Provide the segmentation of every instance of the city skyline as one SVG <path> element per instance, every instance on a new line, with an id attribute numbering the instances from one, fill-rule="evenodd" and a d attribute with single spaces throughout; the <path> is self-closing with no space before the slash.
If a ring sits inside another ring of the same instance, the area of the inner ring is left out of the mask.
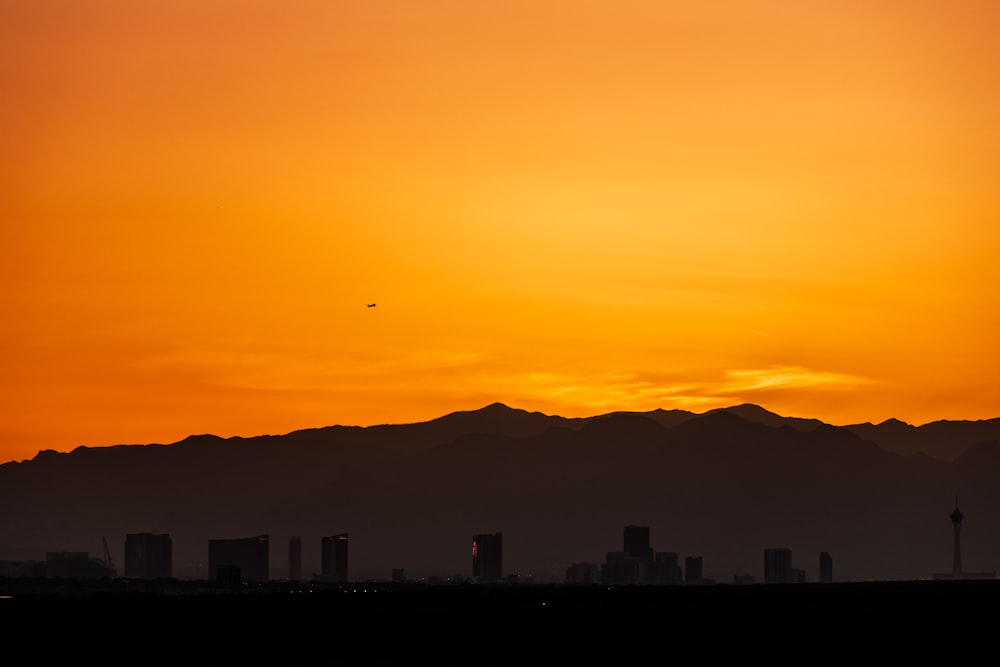
<path id="1" fill-rule="evenodd" d="M 103 559 L 89 556 L 87 552 L 49 551 L 44 562 L 25 561 L 17 563 L 0 561 L 0 578 L 98 579 L 103 578 L 165 579 L 233 583 L 247 583 L 312 581 L 319 583 L 364 583 L 393 582 L 502 584 L 510 583 L 642 585 L 769 584 L 835 583 L 834 557 L 828 550 L 815 553 L 815 570 L 801 565 L 802 553 L 793 564 L 794 551 L 786 547 L 762 547 L 762 577 L 748 572 L 736 572 L 720 581 L 704 576 L 703 556 L 691 554 L 682 556 L 675 551 L 656 550 L 651 544 L 651 526 L 628 524 L 622 528 L 621 550 L 608 549 L 603 560 L 579 559 L 567 564 L 564 578 L 535 581 L 530 573 L 506 572 L 503 567 L 503 532 L 473 534 L 469 571 L 447 575 L 435 574 L 406 579 L 405 557 L 383 577 L 353 580 L 349 575 L 349 533 L 321 536 L 318 541 L 320 570 L 305 578 L 301 577 L 302 537 L 297 535 L 288 537 L 286 576 L 279 576 L 271 563 L 270 535 L 264 534 L 239 538 L 211 538 L 207 542 L 208 564 L 202 576 L 175 576 L 172 570 L 172 540 L 169 534 L 131 533 L 125 536 L 122 574 L 114 566 L 112 551 L 105 550 Z M 928 580 L 994 579 L 997 571 L 967 572 L 962 566 L 959 532 L 964 515 L 957 505 L 949 516 L 953 525 L 953 561 L 951 573 L 928 573 Z"/>
<path id="2" fill-rule="evenodd" d="M 845 655 L 928 656 L 938 643 L 953 657 L 977 659 L 1000 621 L 1000 381 L 1000 196 L 1000 3 L 995 0 L 710 0 L 461 0 L 72 2 L 0 1 L 0 121 L 4 142 L 0 184 L 0 625 L 24 647 L 78 648 L 111 637 L 140 652 L 286 658 L 300 652 L 405 660 L 486 658 L 626 662 L 719 644 L 739 659 L 771 637 Z"/>

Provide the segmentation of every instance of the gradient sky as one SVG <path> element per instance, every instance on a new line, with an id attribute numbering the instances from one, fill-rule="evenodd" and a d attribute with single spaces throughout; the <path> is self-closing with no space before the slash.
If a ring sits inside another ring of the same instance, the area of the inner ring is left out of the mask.
<path id="1" fill-rule="evenodd" d="M 566 416 L 676 408 L 698 411 L 752 401 L 778 413 L 842 424 L 898 418 L 910 423 L 1000 417 L 1000 4 L 994 1 L 506 0 L 223 1 L 217 0 L 0 0 L 0 230 L 0 406 L 0 461 L 30 459 L 41 449 L 176 441 L 195 433 L 249 436 L 337 424 L 364 425 L 421 421 L 494 402 Z"/>

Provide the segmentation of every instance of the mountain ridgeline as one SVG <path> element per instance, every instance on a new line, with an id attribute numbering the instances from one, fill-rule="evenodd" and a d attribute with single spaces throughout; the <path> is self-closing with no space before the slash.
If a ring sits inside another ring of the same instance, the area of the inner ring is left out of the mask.
<path id="1" fill-rule="evenodd" d="M 895 421 L 835 427 L 816 420 L 783 417 L 749 404 L 697 414 L 685 411 L 616 412 L 585 418 L 565 418 L 493 404 L 476 411 L 457 412 L 423 423 L 364 427 L 334 426 L 249 438 L 197 435 L 172 444 L 81 447 L 69 453 L 40 452 L 33 460 L 0 464 L 0 560 L 42 560 L 51 551 L 99 552 L 105 538 L 120 565 L 127 533 L 168 533 L 172 539 L 175 577 L 207 580 L 208 540 L 269 534 L 271 578 L 286 577 L 289 536 L 301 536 L 303 577 L 318 573 L 321 537 L 349 532 L 351 579 L 386 580 L 397 567 L 409 578 L 470 576 L 470 538 L 477 533 L 503 532 L 503 572 L 534 581 L 562 581 L 571 563 L 603 563 L 609 552 L 621 551 L 624 525 L 648 525 L 653 551 L 703 557 L 704 577 L 726 584 L 745 574 L 763 581 L 763 550 L 777 546 L 792 549 L 794 566 L 816 581 L 820 551 L 833 555 L 835 581 L 923 579 L 952 569 L 953 529 L 949 516 L 958 501 L 965 516 L 960 541 L 966 571 L 996 571 L 1000 556 L 1000 419 L 971 422 L 941 422 L 915 427 Z"/>

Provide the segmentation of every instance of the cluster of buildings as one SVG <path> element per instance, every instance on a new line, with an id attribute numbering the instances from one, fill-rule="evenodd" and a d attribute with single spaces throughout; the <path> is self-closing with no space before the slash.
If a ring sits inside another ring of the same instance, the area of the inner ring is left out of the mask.
<path id="1" fill-rule="evenodd" d="M 210 539 L 208 545 L 208 579 L 226 583 L 238 584 L 242 581 L 251 582 L 265 582 L 270 580 L 270 540 L 267 534 L 245 538 L 229 539 Z M 320 573 L 313 578 L 322 582 L 349 582 L 349 534 L 345 532 L 320 538 L 321 548 Z M 298 581 L 302 580 L 302 539 L 298 536 L 291 536 L 288 545 L 289 581 Z M 126 565 L 126 577 L 130 576 Z"/>
<path id="2" fill-rule="evenodd" d="M 672 585 L 686 582 L 711 583 L 702 577 L 702 556 L 690 556 L 685 559 L 684 570 L 680 567 L 679 556 L 676 552 L 655 552 L 650 545 L 650 531 L 648 526 L 628 525 L 624 528 L 622 551 L 607 552 L 604 563 L 576 562 L 567 567 L 565 581 L 574 584 L 603 583 L 617 585 L 659 584 Z"/>
<path id="3" fill-rule="evenodd" d="M 270 540 L 267 534 L 244 538 L 228 539 L 209 539 L 208 544 L 208 579 L 226 584 L 238 584 L 242 582 L 265 582 L 270 580 Z M 92 557 L 88 552 L 63 551 L 46 553 L 46 561 L 0 561 L 0 577 L 23 577 L 57 579 L 97 579 L 118 577 L 119 573 L 109 553 L 106 549 L 104 559 Z M 170 534 L 136 533 L 126 535 L 122 576 L 126 578 L 150 580 L 173 578 L 173 543 Z M 321 537 L 321 573 L 314 578 L 325 582 L 347 582 L 349 578 L 349 533 Z M 301 578 L 302 541 L 300 537 L 291 537 L 289 541 L 289 579 L 297 581 Z"/>
<path id="4" fill-rule="evenodd" d="M 604 563 L 574 563 L 566 569 L 565 584 L 600 583 L 618 585 L 715 583 L 703 577 L 701 555 L 684 558 L 683 569 L 677 552 L 654 552 L 650 545 L 649 526 L 627 525 L 624 530 L 622 551 L 608 552 Z M 245 538 L 209 540 L 207 580 L 238 587 L 242 582 L 266 582 L 270 580 L 270 537 L 264 534 Z M 27 562 L 16 568 L 0 563 L 0 576 L 27 576 L 54 579 L 100 579 L 120 576 L 107 550 L 104 559 L 90 557 L 86 552 L 48 552 L 45 562 Z M 125 536 L 123 576 L 130 579 L 152 580 L 173 578 L 173 544 L 170 534 L 136 533 Z M 516 581 L 517 577 L 503 573 L 503 533 L 473 534 L 471 544 L 471 583 L 490 584 Z M 349 582 L 349 533 L 321 537 L 321 572 L 310 579 L 321 582 Z M 805 581 L 804 571 L 791 567 L 791 551 L 787 549 L 766 549 L 765 554 L 765 583 L 792 583 Z M 302 538 L 294 535 L 288 542 L 288 581 L 302 581 Z M 832 560 L 825 552 L 821 557 L 821 581 L 832 581 Z M 392 581 L 405 581 L 403 569 L 393 569 Z M 736 583 L 753 583 L 753 578 L 748 575 L 736 579 Z"/>
<path id="5" fill-rule="evenodd" d="M 682 569 L 678 552 L 655 552 L 650 545 L 650 531 L 648 526 L 629 525 L 624 527 L 622 551 L 608 552 L 603 563 L 578 562 L 566 569 L 566 583 L 600 583 L 616 585 L 648 585 L 711 584 L 715 581 L 704 577 L 702 556 L 685 556 Z M 792 551 L 787 548 L 769 548 L 764 550 L 764 584 L 805 583 L 805 570 L 792 567 Z M 833 567 L 832 556 L 824 551 L 820 556 L 820 582 L 833 582 Z M 748 574 L 734 576 L 734 583 L 754 583 L 754 576 Z"/>
<path id="6" fill-rule="evenodd" d="M 655 552 L 650 545 L 649 526 L 626 525 L 623 532 L 622 551 L 607 552 L 604 563 L 575 562 L 565 570 L 565 584 L 651 585 L 709 584 L 715 581 L 704 578 L 702 556 L 687 556 L 682 563 L 677 552 Z M 265 534 L 245 538 L 208 540 L 208 580 L 237 586 L 242 582 L 266 582 L 270 580 L 270 538 Z M 25 577 L 59 579 L 96 579 L 117 577 L 118 573 L 105 542 L 104 558 L 91 558 L 87 552 L 49 552 L 45 561 L 0 561 L 0 577 Z M 173 578 L 173 543 L 169 534 L 138 533 L 126 535 L 123 574 L 125 578 L 151 580 Z M 516 581 L 516 576 L 503 574 L 503 533 L 473 534 L 471 544 L 471 582 L 486 584 Z M 345 532 L 321 537 L 320 573 L 311 577 L 315 582 L 350 582 L 349 559 L 349 534 Z M 792 550 L 782 547 L 763 549 L 764 584 L 805 583 L 806 571 L 792 566 Z M 962 570 L 959 537 L 963 514 L 959 511 L 956 498 L 956 507 L 950 516 L 954 532 L 954 560 L 952 573 L 933 575 L 937 579 L 978 578 L 995 578 L 995 572 L 969 573 Z M 288 541 L 288 581 L 302 581 L 302 538 L 293 535 Z M 827 551 L 819 554 L 819 583 L 833 582 L 833 558 Z M 733 583 L 755 583 L 752 575 L 735 575 Z M 393 582 L 405 581 L 403 569 L 393 569 Z"/>

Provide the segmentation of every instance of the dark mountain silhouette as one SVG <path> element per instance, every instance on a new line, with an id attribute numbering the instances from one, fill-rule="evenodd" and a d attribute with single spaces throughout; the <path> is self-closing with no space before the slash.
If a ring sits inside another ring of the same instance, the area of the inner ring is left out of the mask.
<path id="1" fill-rule="evenodd" d="M 321 536 L 350 533 L 352 579 L 389 579 L 393 568 L 403 568 L 408 578 L 470 576 L 472 534 L 504 532 L 504 572 L 539 581 L 561 581 L 568 566 L 577 562 L 603 563 L 608 553 L 622 550 L 622 528 L 629 524 L 649 525 L 653 550 L 703 557 L 704 576 L 728 583 L 741 573 L 763 579 L 763 549 L 779 546 L 793 550 L 793 565 L 816 581 L 820 551 L 833 554 L 836 580 L 913 579 L 951 570 L 952 528 L 949 518 L 957 494 L 966 517 L 962 535 L 963 561 L 968 571 L 993 571 L 1000 560 L 1000 536 L 993 530 L 1000 512 L 1000 438 L 968 445 L 952 461 L 922 453 L 903 455 L 863 436 L 864 430 L 778 415 L 749 404 L 700 414 L 681 411 L 622 412 L 572 419 L 515 409 L 498 403 L 420 423 L 366 427 L 336 426 L 247 438 L 199 435 L 171 444 L 81 447 L 69 453 L 41 452 L 33 460 L 0 464 L 0 559 L 44 558 L 47 551 L 87 551 L 97 556 L 106 537 L 120 565 L 126 533 L 170 533 L 174 546 L 174 574 L 180 578 L 207 578 L 207 540 L 269 534 L 272 578 L 286 577 L 288 536 L 302 536 L 304 576 L 318 573 Z M 958 422 L 955 439 L 983 434 Z M 947 436 L 947 423 L 937 423 L 935 437 Z"/>
<path id="2" fill-rule="evenodd" d="M 774 427 L 788 426 L 801 431 L 811 431 L 825 424 L 821 421 L 816 419 L 808 419 L 792 417 L 784 417 L 771 412 L 757 405 L 751 404 L 742 404 L 740 405 L 710 411 L 710 413 L 723 411 L 734 414 L 744 419 Z"/>
<path id="3" fill-rule="evenodd" d="M 941 420 L 918 426 L 914 426 L 896 419 L 890 419 L 876 425 L 869 423 L 849 425 L 844 427 L 871 441 L 888 451 L 906 455 L 922 452 L 930 456 L 951 462 L 977 443 L 1000 439 L 1000 418 L 993 419 L 971 421 L 967 420 L 957 421 Z"/>

